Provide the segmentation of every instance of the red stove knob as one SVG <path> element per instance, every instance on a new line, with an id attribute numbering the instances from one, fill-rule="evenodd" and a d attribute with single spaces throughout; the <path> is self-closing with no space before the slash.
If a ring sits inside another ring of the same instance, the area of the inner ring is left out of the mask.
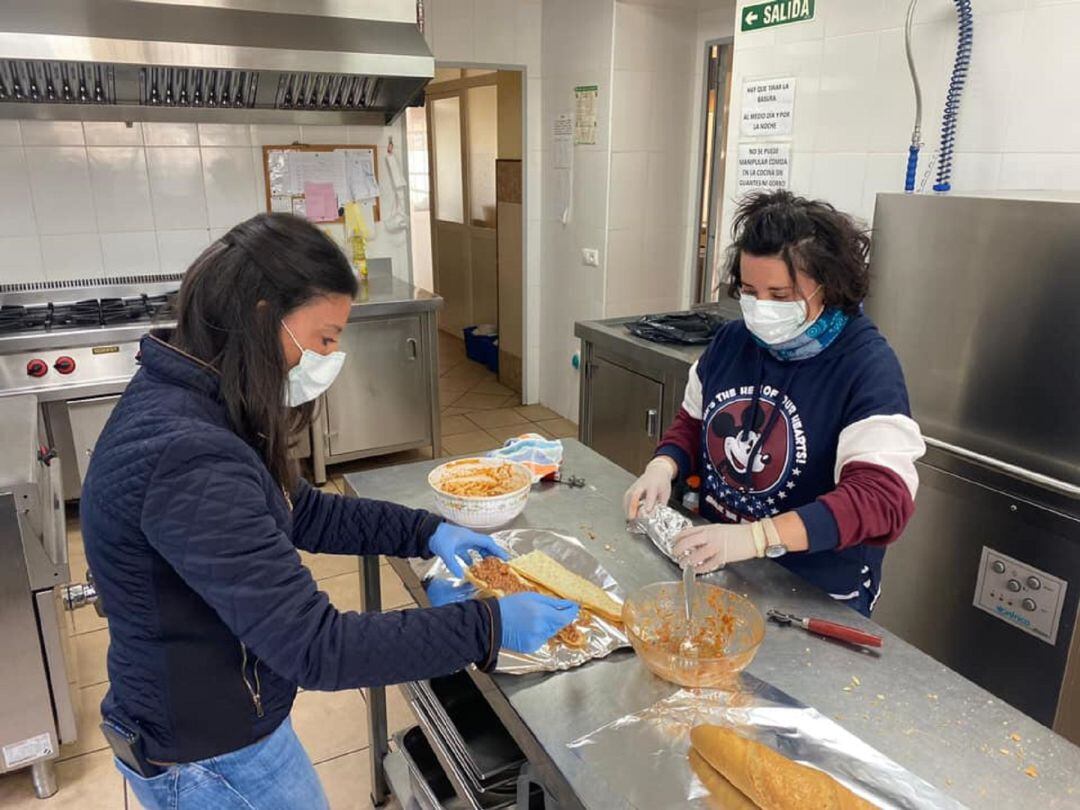
<path id="1" fill-rule="evenodd" d="M 43 360 L 34 358 L 27 363 L 26 369 L 28 376 L 36 378 L 44 377 L 48 372 L 49 368 L 46 362 Z"/>
<path id="2" fill-rule="evenodd" d="M 74 359 L 68 356 L 61 356 L 56 359 L 53 367 L 59 374 L 66 375 L 71 373 L 76 369 L 76 364 Z"/>

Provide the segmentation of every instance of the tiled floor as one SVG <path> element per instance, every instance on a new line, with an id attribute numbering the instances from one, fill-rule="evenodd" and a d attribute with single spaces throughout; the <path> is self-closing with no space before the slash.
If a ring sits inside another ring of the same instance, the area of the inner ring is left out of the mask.
<path id="1" fill-rule="evenodd" d="M 134 810 L 139 806 L 114 767 L 98 726 L 100 702 L 108 687 L 105 659 L 108 643 L 107 623 L 89 607 L 65 616 L 77 660 L 78 692 L 75 697 L 79 734 L 77 743 L 63 747 L 57 769 L 60 791 L 48 801 L 35 800 L 27 771 L 0 776 L 0 807 L 12 810 L 40 810 L 77 806 L 85 810 Z M 449 455 L 479 452 L 501 445 L 507 438 L 532 431 L 555 439 L 578 435 L 575 425 L 542 406 L 521 407 L 518 395 L 499 384 L 495 375 L 466 358 L 462 341 L 442 334 L 440 342 L 440 386 L 443 426 L 442 454 Z M 292 715 L 295 727 L 317 770 L 334 810 L 365 810 L 371 807 L 367 750 L 366 703 L 363 691 L 329 693 L 304 691 L 298 695 Z M 341 610 L 360 610 L 360 593 L 357 558 L 302 553 L 302 560 L 334 604 Z M 413 451 L 332 468 L 326 492 L 344 492 L 343 474 L 356 469 L 367 469 L 429 458 L 429 452 Z M 386 609 L 416 606 L 396 576 L 384 564 L 382 587 Z M 406 701 L 395 687 L 387 691 L 390 734 L 415 724 Z M 69 552 L 73 576 L 82 580 L 87 569 L 77 518 L 69 523 Z"/>
<path id="2" fill-rule="evenodd" d="M 522 406 L 520 395 L 501 385 L 496 376 L 481 365 L 467 360 L 462 340 L 440 332 L 440 398 L 443 432 L 442 447 L 444 456 L 478 452 L 500 446 L 508 438 L 533 431 L 549 438 L 577 437 L 577 426 L 541 405 Z"/>

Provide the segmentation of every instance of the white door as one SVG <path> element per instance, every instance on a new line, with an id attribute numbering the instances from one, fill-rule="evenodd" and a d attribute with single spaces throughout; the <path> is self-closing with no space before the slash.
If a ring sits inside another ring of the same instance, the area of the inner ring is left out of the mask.
<path id="1" fill-rule="evenodd" d="M 428 97 L 428 130 L 432 177 L 432 233 L 433 273 L 436 291 L 446 300 L 440 315 L 440 327 L 459 335 L 464 327 L 483 323 L 497 325 L 498 307 L 496 232 L 495 167 L 497 152 L 497 87 L 491 83 L 432 93 Z"/>

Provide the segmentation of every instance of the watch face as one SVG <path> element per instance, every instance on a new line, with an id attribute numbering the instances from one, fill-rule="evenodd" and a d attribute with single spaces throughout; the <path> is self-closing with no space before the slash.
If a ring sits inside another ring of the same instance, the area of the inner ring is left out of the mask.
<path id="1" fill-rule="evenodd" d="M 785 545 L 779 544 L 774 545 L 770 545 L 766 547 L 765 552 L 766 557 L 774 559 L 784 556 L 788 551 Z"/>

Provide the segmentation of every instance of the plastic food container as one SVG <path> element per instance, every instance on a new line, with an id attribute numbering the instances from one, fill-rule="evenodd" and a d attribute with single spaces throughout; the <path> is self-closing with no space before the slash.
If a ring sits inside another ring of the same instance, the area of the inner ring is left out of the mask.
<path id="1" fill-rule="evenodd" d="M 462 526 L 478 530 L 490 530 L 504 526 L 514 520 L 525 509 L 532 484 L 532 475 L 528 468 L 519 463 L 497 458 L 477 458 L 458 459 L 439 466 L 429 474 L 428 481 L 435 494 L 436 509 L 448 520 Z M 466 476 L 483 467 L 495 468 L 507 465 L 513 469 L 513 477 L 521 484 L 508 493 L 491 496 L 471 496 L 451 494 L 443 488 L 446 483 L 456 478 Z"/>
<path id="2" fill-rule="evenodd" d="M 683 647 L 687 633 L 682 582 L 662 582 L 649 585 L 632 594 L 625 600 L 622 617 L 626 633 L 635 651 L 649 670 L 661 678 L 687 687 L 704 688 L 721 688 L 734 685 L 738 675 L 753 659 L 764 637 L 765 618 L 751 601 L 731 591 L 699 580 L 695 589 L 693 646 L 688 650 Z"/>

